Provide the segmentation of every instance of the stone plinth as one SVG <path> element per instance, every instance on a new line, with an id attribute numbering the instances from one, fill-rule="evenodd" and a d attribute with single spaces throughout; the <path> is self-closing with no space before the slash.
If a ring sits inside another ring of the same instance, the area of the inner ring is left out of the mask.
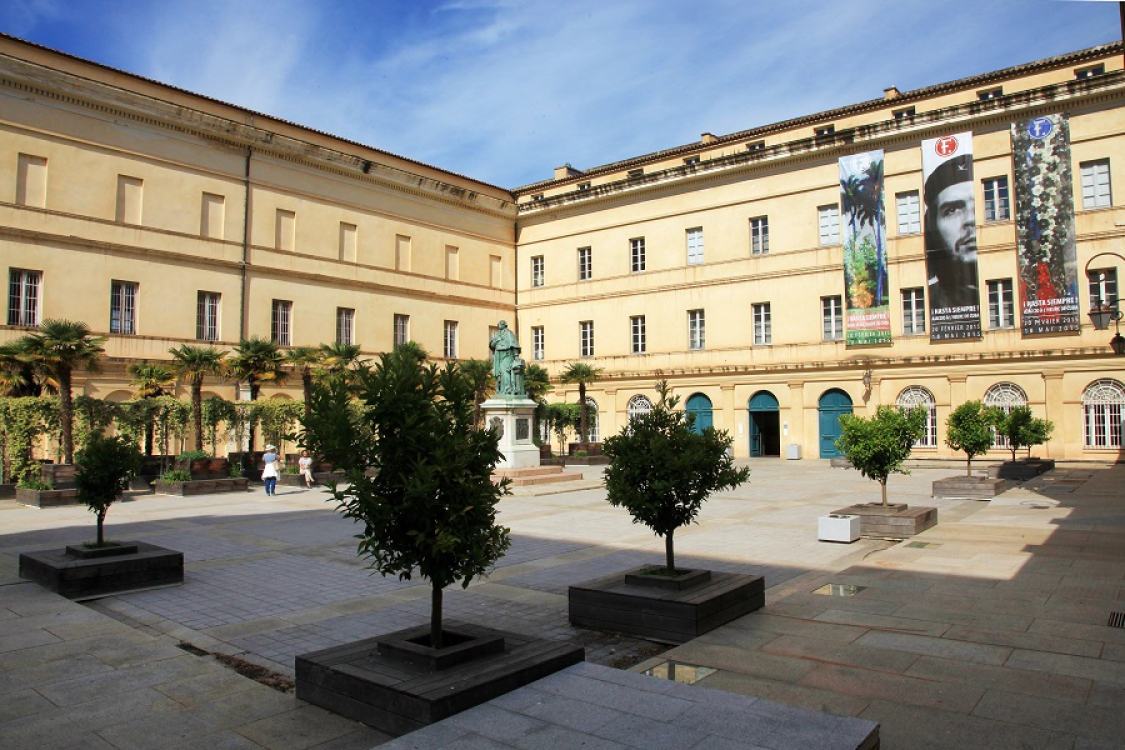
<path id="1" fill-rule="evenodd" d="M 515 469 L 511 468 L 494 470 L 492 474 L 494 482 L 504 478 L 508 479 L 512 487 L 536 485 L 583 480 L 583 475 L 579 473 L 564 473 L 561 467 L 555 466 L 541 466 L 529 468 Z"/>
<path id="2" fill-rule="evenodd" d="M 937 524 L 937 508 L 924 506 L 910 507 L 905 504 L 889 504 L 885 506 L 878 503 L 855 505 L 833 511 L 833 515 L 859 515 L 861 522 L 861 535 L 866 537 L 893 538 L 897 539 L 915 535 Z"/>
<path id="3" fill-rule="evenodd" d="M 649 573 L 651 565 L 568 587 L 569 621 L 578 626 L 628 634 L 662 642 L 683 643 L 764 606 L 764 579 L 760 576 L 704 571 L 683 571 L 686 585 L 680 588 L 678 583 Z"/>
<path id="4" fill-rule="evenodd" d="M 140 541 L 120 542 L 115 547 L 89 548 L 74 546 L 61 550 L 49 550 L 20 554 L 19 559 L 19 577 L 31 580 L 58 594 L 71 599 L 82 599 L 135 590 L 183 583 L 183 553 Z"/>
<path id="5" fill-rule="evenodd" d="M 500 435 L 499 449 L 503 456 L 496 469 L 538 467 L 540 458 L 539 447 L 532 441 L 533 418 L 537 403 L 525 397 L 501 396 L 491 398 L 484 402 L 481 407 L 486 427 L 495 427 Z"/>
<path id="6" fill-rule="evenodd" d="M 397 736 L 413 731 L 480 704 L 584 660 L 584 648 L 565 642 L 540 640 L 463 623 L 446 621 L 442 636 L 448 640 L 446 647 L 436 651 L 425 646 L 430 631 L 427 625 L 295 657 L 297 698 Z"/>

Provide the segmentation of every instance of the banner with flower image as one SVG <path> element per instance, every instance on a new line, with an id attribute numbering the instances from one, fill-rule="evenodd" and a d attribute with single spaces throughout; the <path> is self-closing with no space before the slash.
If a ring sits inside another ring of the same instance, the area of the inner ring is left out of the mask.
<path id="1" fill-rule="evenodd" d="M 1079 331 L 1080 323 L 1074 221 L 1073 190 L 1068 118 L 1064 115 L 1048 115 L 1012 124 L 1012 134 L 1020 306 L 1023 335 L 1048 334 Z"/>
<path id="2" fill-rule="evenodd" d="M 839 167 L 841 194 L 841 237 L 843 246 L 846 300 L 846 346 L 885 344 L 892 342 L 889 308 L 889 288 L 887 275 L 885 210 L 884 205 L 884 154 L 882 149 L 840 158 Z"/>

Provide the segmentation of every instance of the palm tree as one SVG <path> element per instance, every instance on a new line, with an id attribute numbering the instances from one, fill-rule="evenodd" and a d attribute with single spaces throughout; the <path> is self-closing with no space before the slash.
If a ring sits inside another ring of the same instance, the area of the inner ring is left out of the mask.
<path id="1" fill-rule="evenodd" d="M 586 443 L 588 435 L 588 416 L 586 406 L 586 386 L 595 381 L 604 370 L 579 362 L 569 364 L 559 377 L 561 383 L 568 384 L 577 384 L 579 388 L 580 420 L 580 434 L 582 443 Z"/>
<path id="2" fill-rule="evenodd" d="M 285 361 L 295 369 L 300 374 L 302 381 L 305 415 L 308 416 L 311 408 L 311 396 L 314 369 L 322 360 L 322 351 L 314 347 L 301 347 L 290 349 L 285 356 Z"/>
<path id="3" fill-rule="evenodd" d="M 485 360 L 470 359 L 459 362 L 459 369 L 472 388 L 474 395 L 474 428 L 481 429 L 481 406 L 495 386 L 494 378 L 492 372 L 492 363 Z"/>
<path id="4" fill-rule="evenodd" d="M 166 394 L 175 384 L 175 375 L 169 367 L 161 364 L 151 364 L 146 362 L 130 364 L 127 369 L 132 378 L 130 383 L 136 390 L 136 395 L 143 399 L 152 399 Z M 148 418 L 145 427 L 145 456 L 152 456 L 154 440 L 154 424 L 152 420 L 152 411 L 147 411 Z"/>
<path id="5" fill-rule="evenodd" d="M 858 206 L 861 218 L 872 226 L 875 232 L 877 259 L 875 306 L 882 306 L 884 302 L 884 294 L 886 287 L 886 263 L 883 257 L 882 226 L 885 222 L 884 189 L 883 181 L 884 163 L 882 159 L 871 162 L 864 172 L 862 198 Z"/>
<path id="6" fill-rule="evenodd" d="M 172 348 L 170 352 L 174 358 L 171 366 L 175 374 L 190 385 L 194 440 L 194 450 L 198 451 L 203 450 L 202 403 L 202 387 L 204 379 L 207 375 L 220 375 L 224 369 L 224 360 L 228 352 L 210 347 L 204 347 L 184 344 L 177 348 Z"/>
<path id="7" fill-rule="evenodd" d="M 840 180 L 841 194 L 841 211 L 847 216 L 851 229 L 851 235 L 854 239 L 858 233 L 856 224 L 862 200 L 863 187 L 859 179 L 853 175 L 849 175 L 846 180 Z"/>
<path id="8" fill-rule="evenodd" d="M 361 350 L 360 345 L 335 342 L 330 344 L 322 344 L 320 348 L 320 357 L 321 369 L 328 377 L 341 377 L 349 387 L 353 387 L 360 373 L 369 369 L 369 362 L 361 358 Z"/>
<path id="9" fill-rule="evenodd" d="M 248 384 L 252 401 L 256 401 L 263 383 L 283 384 L 286 379 L 285 357 L 275 342 L 259 337 L 252 337 L 242 341 L 234 348 L 234 354 L 228 362 L 227 369 L 230 375 L 240 381 L 244 381 Z M 255 426 L 251 423 L 249 433 L 250 446 L 254 444 Z"/>
<path id="10" fill-rule="evenodd" d="M 553 389 L 548 372 L 545 368 L 532 363 L 527 365 L 525 371 L 525 388 L 528 398 L 534 401 L 539 402 L 548 391 Z"/>
<path id="11" fill-rule="evenodd" d="M 0 395 L 11 397 L 34 397 L 42 394 L 42 386 L 37 379 L 33 364 L 26 351 L 26 340 L 22 338 L 0 346 Z"/>
<path id="12" fill-rule="evenodd" d="M 40 325 L 38 330 L 24 337 L 21 345 L 32 364 L 47 376 L 47 382 L 58 389 L 60 400 L 60 417 L 64 463 L 73 463 L 74 452 L 73 441 L 73 409 L 72 376 L 75 369 L 82 368 L 90 372 L 97 372 L 97 360 L 104 352 L 104 338 L 93 336 L 90 327 L 84 322 L 57 319 L 46 319 Z"/>

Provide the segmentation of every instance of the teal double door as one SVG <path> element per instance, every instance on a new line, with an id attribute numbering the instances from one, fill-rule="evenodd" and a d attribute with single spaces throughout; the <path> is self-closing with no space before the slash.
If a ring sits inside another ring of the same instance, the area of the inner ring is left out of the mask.
<path id="1" fill-rule="evenodd" d="M 846 393 L 838 389 L 832 389 L 824 393 L 819 400 L 818 407 L 820 454 L 821 458 L 834 458 L 842 455 L 836 446 L 836 440 L 841 436 L 842 432 L 839 420 L 841 415 L 853 413 L 852 401 Z"/>

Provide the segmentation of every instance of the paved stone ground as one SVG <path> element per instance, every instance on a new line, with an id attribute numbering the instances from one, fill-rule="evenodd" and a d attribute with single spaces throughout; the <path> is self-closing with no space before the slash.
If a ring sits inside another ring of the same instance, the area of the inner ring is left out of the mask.
<path id="1" fill-rule="evenodd" d="M 1108 612 L 1125 610 L 1125 470 L 1061 469 L 991 503 L 928 499 L 931 481 L 957 473 L 957 468 L 925 469 L 890 480 L 893 500 L 939 506 L 939 525 L 916 539 L 939 547 L 866 540 L 847 546 L 815 541 L 816 517 L 843 506 L 878 499 L 878 485 L 822 462 L 758 459 L 748 485 L 711 499 L 697 524 L 677 533 L 678 563 L 766 575 L 768 608 L 636 667 L 641 670 L 670 657 L 718 669 L 700 685 L 883 723 L 884 748 L 1057 747 L 1078 750 L 1124 746 L 1125 630 L 1106 627 Z M 17 553 L 74 543 L 92 535 L 93 519 L 83 508 L 36 510 L 0 504 L 0 747 L 11 737 L 35 742 L 12 747 L 183 747 L 323 748 L 370 747 L 387 738 L 231 673 L 213 661 L 175 648 L 180 641 L 292 675 L 294 655 L 425 621 L 429 590 L 417 581 L 386 580 L 370 574 L 355 556 L 352 525 L 335 514 L 322 492 L 284 488 L 272 499 L 257 492 L 196 498 L 147 497 L 113 506 L 106 523 L 113 539 L 139 538 L 186 552 L 186 585 L 72 605 L 17 579 Z M 594 663 L 625 667 L 661 652 L 661 645 L 574 629 L 566 623 L 566 585 L 663 558 L 661 541 L 604 501 L 604 490 L 588 488 L 565 492 L 525 491 L 502 502 L 501 521 L 513 528 L 513 548 L 488 579 L 446 594 L 449 616 L 543 637 L 580 640 Z M 69 683 L 124 669 L 129 678 L 107 695 L 96 680 L 84 689 Z M 810 592 L 830 581 L 868 586 L 852 597 L 826 597 Z M 198 680 L 195 693 L 178 692 L 178 681 Z M 37 618 L 53 611 L 54 627 Z"/>

